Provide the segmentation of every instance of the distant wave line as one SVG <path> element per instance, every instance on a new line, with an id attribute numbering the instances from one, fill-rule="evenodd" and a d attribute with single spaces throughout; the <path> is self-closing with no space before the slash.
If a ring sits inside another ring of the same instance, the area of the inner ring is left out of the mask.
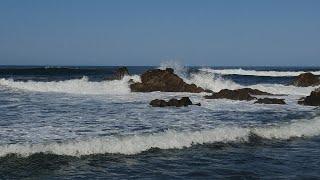
<path id="1" fill-rule="evenodd" d="M 310 72 L 316 75 L 320 75 L 320 71 L 262 71 L 250 70 L 240 69 L 242 68 L 236 69 L 217 69 L 205 68 L 201 68 L 200 71 L 208 72 L 213 73 L 225 75 L 241 75 L 254 76 L 258 76 L 277 77 L 286 77 L 297 76 L 303 73 Z"/>

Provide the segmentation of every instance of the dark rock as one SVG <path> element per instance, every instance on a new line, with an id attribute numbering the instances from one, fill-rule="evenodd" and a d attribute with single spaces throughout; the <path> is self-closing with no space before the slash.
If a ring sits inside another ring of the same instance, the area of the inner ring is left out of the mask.
<path id="1" fill-rule="evenodd" d="M 166 72 L 167 71 L 170 73 L 174 73 L 174 69 L 170 68 L 166 68 Z"/>
<path id="2" fill-rule="evenodd" d="M 205 88 L 204 92 L 209 93 L 214 93 L 212 90 L 206 89 Z"/>
<path id="3" fill-rule="evenodd" d="M 298 104 L 313 106 L 320 106 L 320 88 L 317 89 L 311 92 L 311 94 L 303 99 L 297 102 L 300 103 Z"/>
<path id="4" fill-rule="evenodd" d="M 169 101 L 162 100 L 156 99 L 151 101 L 150 104 L 151 106 L 156 107 L 162 107 L 171 106 L 180 107 L 184 106 L 195 105 L 201 106 L 201 104 L 200 103 L 194 104 L 191 101 L 188 97 L 183 97 L 179 100 L 174 98 L 169 100 Z"/>
<path id="5" fill-rule="evenodd" d="M 261 91 L 257 89 L 245 88 L 241 88 L 243 89 L 237 89 L 240 91 L 247 93 L 251 95 L 272 95 L 272 94 L 267 92 Z"/>
<path id="6" fill-rule="evenodd" d="M 257 98 L 254 97 L 250 95 L 271 95 L 270 93 L 264 92 L 256 89 L 244 88 L 243 89 L 239 89 L 235 90 L 224 89 L 220 91 L 209 96 L 203 96 L 207 99 L 223 99 L 240 100 L 244 100 L 249 101 Z"/>
<path id="7" fill-rule="evenodd" d="M 162 70 L 158 69 L 150 70 L 146 72 L 141 75 L 141 83 L 135 83 L 130 85 L 131 91 L 136 92 L 150 92 L 154 91 L 171 92 L 186 92 L 197 93 L 204 92 L 204 88 L 198 87 L 194 84 L 188 84 L 183 81 L 180 77 L 175 74 L 174 75 L 174 70 L 171 68 L 167 68 L 166 70 Z"/>
<path id="8" fill-rule="evenodd" d="M 151 106 L 156 107 L 163 107 L 168 106 L 166 101 L 157 99 L 153 100 L 150 102 L 150 104 Z"/>
<path id="9" fill-rule="evenodd" d="M 259 99 L 255 102 L 253 103 L 258 104 L 286 104 L 284 100 L 285 99 L 270 98 L 261 98 L 263 99 Z"/>
<path id="10" fill-rule="evenodd" d="M 305 73 L 301 74 L 298 76 L 296 78 L 293 82 L 293 85 L 296 86 L 302 87 L 313 86 L 320 85 L 320 80 L 317 76 L 313 74 L 308 72 L 309 73 Z"/>

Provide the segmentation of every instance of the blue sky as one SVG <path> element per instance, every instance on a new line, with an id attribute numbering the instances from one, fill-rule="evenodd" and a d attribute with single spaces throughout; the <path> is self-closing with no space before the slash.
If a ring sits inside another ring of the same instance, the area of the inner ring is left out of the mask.
<path id="1" fill-rule="evenodd" d="M 315 65 L 320 66 L 320 1 L 316 0 L 222 0 L 218 1 L 210 0 L 79 0 L 0 0 L 0 65 L 158 65 L 161 61 L 176 60 L 186 65 L 235 65 L 270 65 L 293 66 L 300 65 L 311 66 Z"/>

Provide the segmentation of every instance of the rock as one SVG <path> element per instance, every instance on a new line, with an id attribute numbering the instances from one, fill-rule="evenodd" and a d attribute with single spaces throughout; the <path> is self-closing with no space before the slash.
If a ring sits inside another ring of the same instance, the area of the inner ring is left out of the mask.
<path id="1" fill-rule="evenodd" d="M 244 88 L 243 89 L 239 89 L 235 90 L 224 89 L 220 91 L 209 96 L 203 96 L 207 99 L 223 99 L 240 100 L 244 100 L 249 101 L 257 98 L 254 97 L 250 95 L 271 95 L 270 93 L 264 92 L 256 89 Z"/>
<path id="2" fill-rule="evenodd" d="M 212 90 L 206 89 L 205 88 L 204 92 L 209 93 L 214 93 Z"/>
<path id="3" fill-rule="evenodd" d="M 296 77 L 297 78 L 293 81 L 293 85 L 296 86 L 302 87 L 313 86 L 320 85 L 320 80 L 317 76 L 313 74 L 308 72 L 309 73 L 303 73 Z"/>
<path id="4" fill-rule="evenodd" d="M 179 100 L 174 98 L 169 100 L 169 101 L 162 100 L 156 99 L 151 101 L 150 104 L 153 107 L 164 107 L 171 106 L 180 107 L 184 106 L 195 105 L 201 106 L 201 104 L 200 103 L 194 104 L 191 101 L 188 97 L 183 97 Z"/>
<path id="5" fill-rule="evenodd" d="M 320 88 L 319 88 L 315 90 L 310 93 L 310 95 L 299 101 L 298 102 L 299 104 L 313 106 L 320 106 Z"/>
<path id="6" fill-rule="evenodd" d="M 154 91 L 171 92 L 185 92 L 198 93 L 206 91 L 202 87 L 198 87 L 194 84 L 188 84 L 183 81 L 178 75 L 174 74 L 174 70 L 172 68 L 168 68 L 164 70 L 157 69 L 151 70 L 150 70 L 146 72 L 141 75 L 141 83 L 134 83 L 130 85 L 131 91 L 136 92 L 150 92 Z"/>
<path id="7" fill-rule="evenodd" d="M 257 89 L 245 88 L 241 88 L 243 89 L 237 89 L 240 91 L 247 93 L 251 95 L 272 95 L 272 94 L 267 92 L 261 91 Z"/>
<path id="8" fill-rule="evenodd" d="M 285 99 L 270 98 L 261 98 L 263 99 L 259 99 L 255 102 L 253 103 L 258 104 L 286 104 L 284 100 Z"/>
<path id="9" fill-rule="evenodd" d="M 168 106 L 166 101 L 157 99 L 153 100 L 150 102 L 150 104 L 151 106 L 156 107 L 163 107 Z"/>

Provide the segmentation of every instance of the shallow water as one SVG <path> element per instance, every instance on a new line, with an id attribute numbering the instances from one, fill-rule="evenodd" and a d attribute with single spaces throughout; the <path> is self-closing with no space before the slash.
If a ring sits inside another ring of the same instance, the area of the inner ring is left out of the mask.
<path id="1" fill-rule="evenodd" d="M 206 93 L 195 94 L 189 93 L 131 93 L 127 81 L 132 78 L 139 82 L 139 74 L 153 67 L 129 67 L 132 76 L 119 81 L 104 81 L 103 77 L 110 76 L 116 67 L 67 67 L 63 68 L 1 67 L 0 84 L 0 178 L 63 178 L 68 177 L 77 179 L 100 178 L 172 178 L 176 179 L 195 178 L 320 178 L 319 138 L 320 132 L 320 111 L 312 107 L 297 105 L 298 99 L 309 94 L 315 87 L 300 88 L 289 85 L 295 75 L 311 68 L 241 68 L 226 69 L 216 74 L 212 68 L 195 67 L 187 68 L 174 66 L 175 72 L 184 78 L 186 82 L 195 84 L 216 91 L 226 88 L 231 89 L 246 87 L 256 88 L 268 92 L 283 95 L 277 97 L 285 99 L 287 105 L 260 105 L 249 102 L 226 100 L 210 100 L 202 98 Z M 147 105 L 151 100 L 157 98 L 167 98 L 189 96 L 194 103 L 200 102 L 202 106 L 191 106 L 183 108 L 154 108 Z M 319 73 L 320 68 L 311 70 Z"/>

